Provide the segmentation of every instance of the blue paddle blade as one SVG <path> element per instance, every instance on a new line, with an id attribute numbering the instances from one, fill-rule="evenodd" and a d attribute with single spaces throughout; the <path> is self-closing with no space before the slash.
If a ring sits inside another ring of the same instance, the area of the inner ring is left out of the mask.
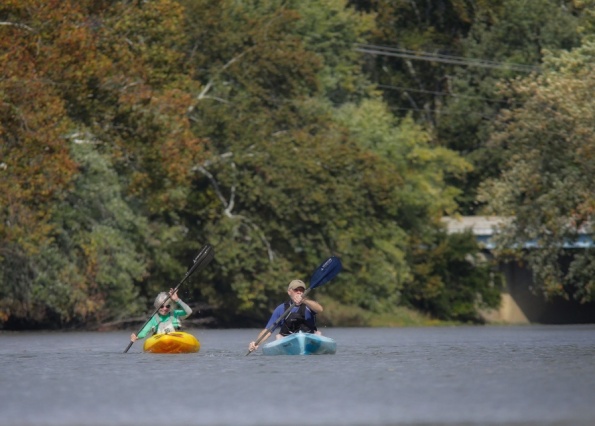
<path id="1" fill-rule="evenodd" d="M 310 289 L 312 289 L 322 285 L 326 283 L 332 279 L 340 272 L 342 268 L 342 264 L 339 258 L 335 257 L 330 257 L 321 264 L 317 269 L 312 276 L 310 280 Z"/>

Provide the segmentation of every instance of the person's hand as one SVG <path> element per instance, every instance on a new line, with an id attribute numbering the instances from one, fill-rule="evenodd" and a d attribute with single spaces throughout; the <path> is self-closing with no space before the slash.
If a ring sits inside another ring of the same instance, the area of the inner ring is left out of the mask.
<path id="1" fill-rule="evenodd" d="M 138 337 L 133 333 L 132 333 L 130 338 L 131 342 L 134 342 L 138 340 Z"/>
<path id="2" fill-rule="evenodd" d="M 298 305 L 303 301 L 303 293 L 295 292 L 293 292 L 291 296 L 293 302 Z"/>
<path id="3" fill-rule="evenodd" d="M 178 302 L 179 300 L 179 298 L 177 294 L 177 289 L 175 292 L 173 288 L 171 288 L 169 292 L 170 296 L 171 296 L 171 300 L 175 301 L 173 302 Z"/>
<path id="4" fill-rule="evenodd" d="M 249 347 L 249 351 L 252 352 L 258 348 L 258 347 L 253 340 L 251 343 L 250 341 Z"/>

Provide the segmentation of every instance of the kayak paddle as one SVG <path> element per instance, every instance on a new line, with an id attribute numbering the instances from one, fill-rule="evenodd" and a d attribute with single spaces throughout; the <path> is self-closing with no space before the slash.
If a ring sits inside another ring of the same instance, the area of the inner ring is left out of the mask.
<path id="1" fill-rule="evenodd" d="M 310 284 L 309 288 L 305 290 L 301 298 L 304 299 L 309 292 L 315 288 L 325 284 L 336 276 L 340 271 L 342 267 L 342 264 L 339 258 L 333 256 L 324 261 L 314 272 L 310 280 Z M 295 305 L 293 301 L 290 305 L 274 324 L 265 330 L 268 330 L 260 336 L 255 343 L 255 347 L 267 336 L 273 333 L 273 332 L 286 318 L 289 314 L 291 310 Z M 253 352 L 250 349 L 246 355 L 246 356 Z"/>
<path id="2" fill-rule="evenodd" d="M 197 270 L 201 270 L 209 264 L 214 257 L 214 250 L 212 246 L 206 243 L 202 248 L 198 255 L 193 259 L 193 264 L 186 273 L 184 277 L 177 285 L 174 289 L 172 293 L 175 293 L 181 285 L 183 283 Z M 161 304 L 153 313 L 149 318 L 143 325 L 136 334 L 137 335 L 139 334 L 151 319 L 159 310 L 171 297 L 169 294 L 168 296 Z M 129 345 L 127 347 L 123 353 L 127 353 L 130 348 L 134 342 L 130 341 Z"/>

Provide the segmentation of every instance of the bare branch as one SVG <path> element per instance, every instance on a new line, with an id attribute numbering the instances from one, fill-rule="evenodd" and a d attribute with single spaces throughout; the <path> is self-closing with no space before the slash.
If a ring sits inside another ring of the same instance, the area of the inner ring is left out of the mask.
<path id="1" fill-rule="evenodd" d="M 196 166 L 194 169 L 200 171 L 203 175 L 207 177 L 211 183 L 214 189 L 217 196 L 225 208 L 226 215 L 231 217 L 227 212 L 229 204 L 223 195 L 217 182 L 212 174 L 202 166 Z"/>
<path id="2" fill-rule="evenodd" d="M 201 173 L 210 181 L 218 198 L 224 207 L 224 215 L 231 219 L 238 219 L 243 222 L 253 230 L 259 237 L 267 249 L 269 261 L 274 261 L 274 252 L 264 233 L 252 220 L 245 216 L 241 215 L 233 214 L 236 187 L 233 184 L 230 189 L 230 194 L 229 201 L 225 198 L 216 179 L 206 168 L 207 165 L 213 164 L 213 162 L 206 162 L 202 165 L 195 166 L 193 170 Z M 233 153 L 226 153 L 218 158 L 225 158 L 233 156 Z M 235 170 L 236 166 L 234 162 L 231 162 L 231 167 Z"/>
<path id="3" fill-rule="evenodd" d="M 236 62 L 249 51 L 253 49 L 251 48 L 234 57 L 225 64 L 208 82 L 201 91 L 196 98 L 197 102 L 204 99 L 212 99 L 217 100 L 224 103 L 228 103 L 230 102 L 218 97 L 211 97 L 206 95 L 213 86 L 215 78 L 234 63 Z M 192 112 L 196 106 L 196 103 L 188 108 L 188 113 Z"/>
<path id="4" fill-rule="evenodd" d="M 36 32 L 34 29 L 24 24 L 8 22 L 4 21 L 0 21 L 0 25 L 8 26 L 12 26 L 30 31 L 31 32 Z"/>

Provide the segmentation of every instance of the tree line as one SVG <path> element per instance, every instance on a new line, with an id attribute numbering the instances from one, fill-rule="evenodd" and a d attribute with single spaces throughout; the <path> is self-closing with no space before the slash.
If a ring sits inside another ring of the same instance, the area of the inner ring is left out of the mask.
<path id="1" fill-rule="evenodd" d="M 562 243 L 591 225 L 595 200 L 592 192 L 595 112 L 589 94 L 594 82 L 594 3 L 590 0 L 527 2 L 466 0 L 402 2 L 328 0 L 217 1 L 199 0 L 101 1 L 5 0 L 0 7 L 0 329 L 91 327 L 143 315 L 155 294 L 179 282 L 199 248 L 207 242 L 215 248 L 215 259 L 207 269 L 184 285 L 181 298 L 209 313 L 217 326 L 260 326 L 294 278 L 306 279 L 324 257 L 339 255 L 345 268 L 335 282 L 316 291 L 338 311 L 391 315 L 402 306 L 444 321 L 481 322 L 480 309 L 499 305 L 500 282 L 471 234 L 448 235 L 440 220 L 443 215 L 488 213 L 515 217 L 501 235 L 500 257 L 516 257 L 530 264 L 542 293 L 588 301 L 593 299 L 593 258 L 591 250 L 576 251 L 563 269 L 557 260 L 564 253 Z M 527 237 L 539 241 L 544 249 L 528 252 L 513 249 Z"/>

